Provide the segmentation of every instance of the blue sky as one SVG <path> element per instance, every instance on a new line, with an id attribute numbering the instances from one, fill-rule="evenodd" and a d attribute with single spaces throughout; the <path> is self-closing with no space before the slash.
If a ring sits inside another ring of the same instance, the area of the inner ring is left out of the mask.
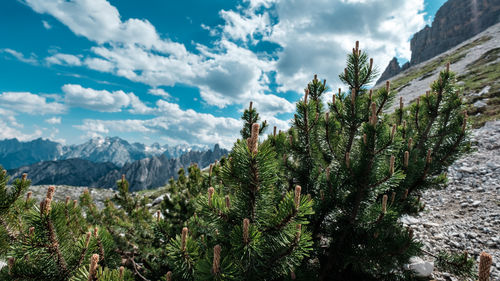
<path id="1" fill-rule="evenodd" d="M 341 0 L 335 1 L 313 0 L 294 1 L 278 0 L 209 1 L 201 0 L 170 1 L 154 0 L 71 0 L 9 0 L 0 2 L 0 139 L 16 137 L 25 140 L 41 137 L 70 144 L 79 143 L 96 136 L 119 136 L 130 141 L 167 144 L 220 144 L 229 148 L 238 135 L 241 125 L 239 116 L 251 100 L 270 124 L 285 129 L 305 86 L 315 73 L 334 89 L 342 86 L 336 77 L 342 71 L 347 51 L 359 40 L 361 48 L 367 51 L 381 72 L 393 55 L 403 61 L 410 57 L 409 40 L 412 34 L 431 22 L 433 16 L 445 0 Z"/>

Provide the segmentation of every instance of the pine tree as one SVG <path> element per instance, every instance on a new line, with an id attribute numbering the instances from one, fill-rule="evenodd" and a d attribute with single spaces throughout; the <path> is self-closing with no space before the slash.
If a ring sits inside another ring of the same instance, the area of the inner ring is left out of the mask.
<path id="1" fill-rule="evenodd" d="M 105 230 L 98 227 L 93 227 L 87 224 L 76 201 L 71 202 L 69 198 L 64 202 L 53 202 L 54 186 L 49 187 L 45 198 L 37 205 L 35 200 L 31 198 L 31 192 L 27 193 L 25 199 L 21 197 L 28 187 L 30 182 L 25 174 L 21 179 L 15 180 L 12 188 L 5 187 L 8 180 L 5 170 L 0 177 L 0 199 L 2 203 L 2 212 L 0 216 L 2 223 L 2 233 L 7 234 L 9 243 L 8 247 L 2 246 L 2 257 L 7 257 L 8 265 L 0 270 L 0 280 L 131 280 L 132 275 L 124 269 L 111 270 L 110 268 L 117 268 L 121 257 L 114 252 L 115 246 L 109 233 Z M 117 279 L 112 276 L 122 276 Z"/>
<path id="2" fill-rule="evenodd" d="M 327 107 L 323 107 L 322 98 L 327 90 L 326 81 L 320 82 L 316 77 L 306 86 L 304 99 L 297 103 L 297 110 L 292 127 L 288 133 L 290 154 L 284 154 L 285 166 L 291 176 L 289 181 L 300 185 L 315 198 L 315 215 L 311 217 L 311 225 L 316 251 L 311 263 L 302 266 L 306 279 L 319 272 L 314 278 L 322 280 L 387 280 L 403 278 L 408 274 L 400 270 L 411 256 L 420 255 L 420 245 L 413 238 L 413 231 L 409 228 L 404 228 L 398 220 L 402 214 L 421 210 L 420 197 L 421 191 L 427 188 L 443 186 L 446 178 L 443 172 L 467 147 L 467 117 L 457 89 L 454 84 L 454 74 L 447 68 L 440 73 L 439 80 L 430 85 L 432 90 L 407 107 L 402 104 L 394 114 L 387 114 L 395 96 L 388 81 L 382 89 L 369 90 L 367 86 L 374 79 L 376 72 L 373 67 L 373 60 L 360 50 L 357 42 L 347 60 L 347 68 L 338 78 L 348 86 L 348 91 L 335 93 Z"/>
<path id="3" fill-rule="evenodd" d="M 191 219 L 187 227 L 168 244 L 169 264 L 172 268 L 172 277 L 177 280 L 272 280 L 289 276 L 308 254 L 311 246 L 310 232 L 304 227 L 307 223 L 306 216 L 312 214 L 312 202 L 309 196 L 301 194 L 301 189 L 298 185 L 295 190 L 284 193 L 277 186 L 285 184 L 280 178 L 276 156 L 270 141 L 258 142 L 259 126 L 256 122 L 252 127 L 250 138 L 245 141 L 237 141 L 222 169 L 222 182 L 209 187 L 206 194 L 199 196 L 196 216 Z"/>

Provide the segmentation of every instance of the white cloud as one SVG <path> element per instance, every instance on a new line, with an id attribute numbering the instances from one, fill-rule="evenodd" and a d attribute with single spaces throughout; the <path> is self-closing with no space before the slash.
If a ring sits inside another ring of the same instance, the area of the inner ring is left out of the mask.
<path id="1" fill-rule="evenodd" d="M 146 20 L 132 19 L 122 20 L 117 9 L 105 0 L 88 1 L 76 0 L 71 2 L 52 0 L 28 0 L 25 2 L 38 12 L 50 14 L 67 26 L 75 33 L 97 43 L 91 50 L 96 56 L 86 58 L 83 63 L 88 67 L 100 71 L 107 72 L 155 87 L 162 86 L 171 86 L 180 83 L 198 87 L 205 102 L 222 108 L 231 104 L 246 104 L 254 94 L 262 94 L 268 90 L 266 72 L 271 70 L 271 63 L 267 57 L 258 55 L 225 39 L 215 42 L 215 47 L 211 48 L 197 44 L 198 54 L 188 52 L 184 45 L 161 37 L 151 23 Z M 232 38 L 243 38 L 251 37 L 253 28 L 266 26 L 269 20 L 267 15 L 240 19 L 233 11 L 222 11 L 221 15 L 235 24 L 226 28 Z M 245 24 L 251 24 L 251 28 L 245 28 Z"/>
<path id="2" fill-rule="evenodd" d="M 14 111 L 34 115 L 59 114 L 65 112 L 66 108 L 63 104 L 55 102 L 51 102 L 45 97 L 27 92 L 3 92 L 0 96 L 0 107 L 7 108 Z"/>
<path id="3" fill-rule="evenodd" d="M 32 64 L 38 64 L 37 56 L 32 53 L 29 57 L 24 56 L 22 53 L 12 49 L 6 48 L 3 49 L 0 49 L 0 53 L 5 53 L 9 54 L 17 59 L 22 62 Z"/>
<path id="4" fill-rule="evenodd" d="M 65 84 L 62 88 L 62 90 L 65 94 L 65 104 L 69 106 L 83 108 L 96 111 L 107 112 L 119 112 L 126 108 L 130 108 L 129 111 L 134 114 L 151 114 L 153 109 L 147 106 L 133 93 L 126 93 L 120 90 L 116 91 L 98 90 L 90 88 L 85 88 L 80 85 L 74 84 Z"/>
<path id="5" fill-rule="evenodd" d="M 105 120 L 85 119 L 82 124 L 74 127 L 87 132 L 87 135 L 98 134 L 110 134 L 114 132 L 126 132 L 153 133 L 161 136 L 168 137 L 176 142 L 187 142 L 193 144 L 208 144 L 219 143 L 225 147 L 230 147 L 235 139 L 239 137 L 238 133 L 241 126 L 241 121 L 233 118 L 221 117 L 216 117 L 210 114 L 200 113 L 190 110 L 183 110 L 176 104 L 167 102 L 163 100 L 158 100 L 154 112 L 159 116 L 151 119 L 141 120 L 134 119 L 122 120 Z"/>
<path id="6" fill-rule="evenodd" d="M 43 20 L 42 21 L 43 27 L 48 30 L 52 28 L 52 27 L 47 21 Z"/>
<path id="7" fill-rule="evenodd" d="M 167 99 L 171 98 L 171 95 L 164 90 L 160 88 L 152 88 L 148 90 L 148 93 L 153 95 L 160 96 L 165 99 Z"/>
<path id="8" fill-rule="evenodd" d="M 33 132 L 33 133 L 29 134 L 25 134 L 9 125 L 9 122 L 0 118 L 0 128 L 2 128 L 0 131 L 0 139 L 9 139 L 16 138 L 21 141 L 26 141 L 41 137 L 42 135 L 42 131 L 38 129 Z"/>
<path id="9" fill-rule="evenodd" d="M 114 65 L 110 62 L 109 61 L 98 58 L 86 58 L 84 62 L 84 64 L 90 68 L 91 69 L 103 72 L 110 72 L 114 69 Z"/>
<path id="10" fill-rule="evenodd" d="M 223 34 L 230 37 L 232 39 L 237 40 L 248 41 L 249 39 L 253 41 L 253 37 L 255 33 L 261 33 L 263 34 L 270 31 L 270 21 L 268 13 L 261 14 L 249 13 L 248 15 L 244 15 L 230 10 L 228 11 L 223 10 L 219 13 L 226 23 L 223 27 Z"/>
<path id="11" fill-rule="evenodd" d="M 423 10 L 424 6 L 423 0 L 375 0 L 362 2 L 358 1 L 335 1 L 312 0 L 310 1 L 277 1 L 275 7 L 278 19 L 278 23 L 272 27 L 272 34 L 264 39 L 278 44 L 284 48 L 278 54 L 278 60 L 276 66 L 278 83 L 281 91 L 293 90 L 299 91 L 315 73 L 333 83 L 338 83 L 337 77 L 345 66 L 346 53 L 351 50 L 356 40 L 360 41 L 361 49 L 368 52 L 382 71 L 391 58 L 396 55 L 407 58 L 411 57 L 409 40 L 412 34 L 417 31 L 425 25 Z"/>
<path id="12" fill-rule="evenodd" d="M 44 122 L 55 125 L 56 124 L 61 124 L 61 117 L 52 117 L 44 120 L 46 121 Z"/>
<path id="13" fill-rule="evenodd" d="M 45 59 L 48 64 L 68 65 L 69 66 L 79 66 L 82 64 L 80 58 L 77 56 L 69 54 L 57 53 L 57 54 L 50 56 Z"/>

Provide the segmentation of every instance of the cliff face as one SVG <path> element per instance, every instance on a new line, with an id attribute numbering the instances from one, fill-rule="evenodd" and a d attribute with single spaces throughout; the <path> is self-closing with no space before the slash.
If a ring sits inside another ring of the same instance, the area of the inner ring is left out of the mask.
<path id="1" fill-rule="evenodd" d="M 468 39 L 496 23 L 500 21 L 500 1 L 496 0 L 450 0 L 445 3 L 437 12 L 431 27 L 426 26 L 425 28 L 415 34 L 411 40 L 411 49 L 412 53 L 411 60 L 411 64 L 417 64 L 435 56 Z"/>
<path id="2" fill-rule="evenodd" d="M 500 0 L 449 0 L 438 10 L 435 16 L 431 27 L 427 26 L 413 35 L 410 43 L 411 49 L 411 59 L 409 64 L 401 68 L 394 66 L 395 58 L 391 61 L 377 82 L 377 84 L 394 76 L 409 67 L 429 59 L 461 43 L 500 21 Z"/>

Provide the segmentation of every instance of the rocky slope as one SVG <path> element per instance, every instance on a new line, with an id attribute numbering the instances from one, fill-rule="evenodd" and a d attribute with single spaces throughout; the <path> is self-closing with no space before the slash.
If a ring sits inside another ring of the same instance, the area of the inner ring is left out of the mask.
<path id="1" fill-rule="evenodd" d="M 465 100 L 471 106 L 468 110 L 469 115 L 473 117 L 476 127 L 480 127 L 484 122 L 491 120 L 500 119 L 500 22 L 490 27 L 481 33 L 438 56 L 421 63 L 413 66 L 402 72 L 391 79 L 391 88 L 399 93 L 397 98 L 403 97 L 405 104 L 424 94 L 429 89 L 429 85 L 437 78 L 439 73 L 445 66 L 446 62 L 451 62 L 450 69 L 457 73 L 457 77 L 458 85 L 462 88 Z M 384 84 L 377 84 L 375 88 L 382 87 Z M 394 107 L 400 104 L 395 102 Z"/>
<path id="2" fill-rule="evenodd" d="M 410 45 L 412 54 L 409 65 L 400 68 L 398 64 L 394 65 L 393 61 L 391 61 L 377 83 L 384 81 L 404 70 L 410 66 L 416 65 L 452 48 L 500 21 L 500 2 L 497 0 L 449 0 L 438 10 L 435 16 L 431 27 L 427 26 L 418 32 L 412 37 Z"/>
<path id="3" fill-rule="evenodd" d="M 446 189 L 426 191 L 421 197 L 426 206 L 425 211 L 420 213 L 417 217 L 405 217 L 402 221 L 414 229 L 416 239 L 424 242 L 424 250 L 436 254 L 441 250 L 461 252 L 466 251 L 475 258 L 478 259 L 480 252 L 485 251 L 493 255 L 493 265 L 491 275 L 491 280 L 500 280 L 500 120 L 498 121 L 488 122 L 485 126 L 473 132 L 474 147 L 476 151 L 456 161 L 448 170 L 449 185 Z M 433 274 L 436 280 L 464 280 L 445 272 L 440 272 L 436 270 Z M 427 256 L 426 258 L 432 261 L 433 257 Z"/>

